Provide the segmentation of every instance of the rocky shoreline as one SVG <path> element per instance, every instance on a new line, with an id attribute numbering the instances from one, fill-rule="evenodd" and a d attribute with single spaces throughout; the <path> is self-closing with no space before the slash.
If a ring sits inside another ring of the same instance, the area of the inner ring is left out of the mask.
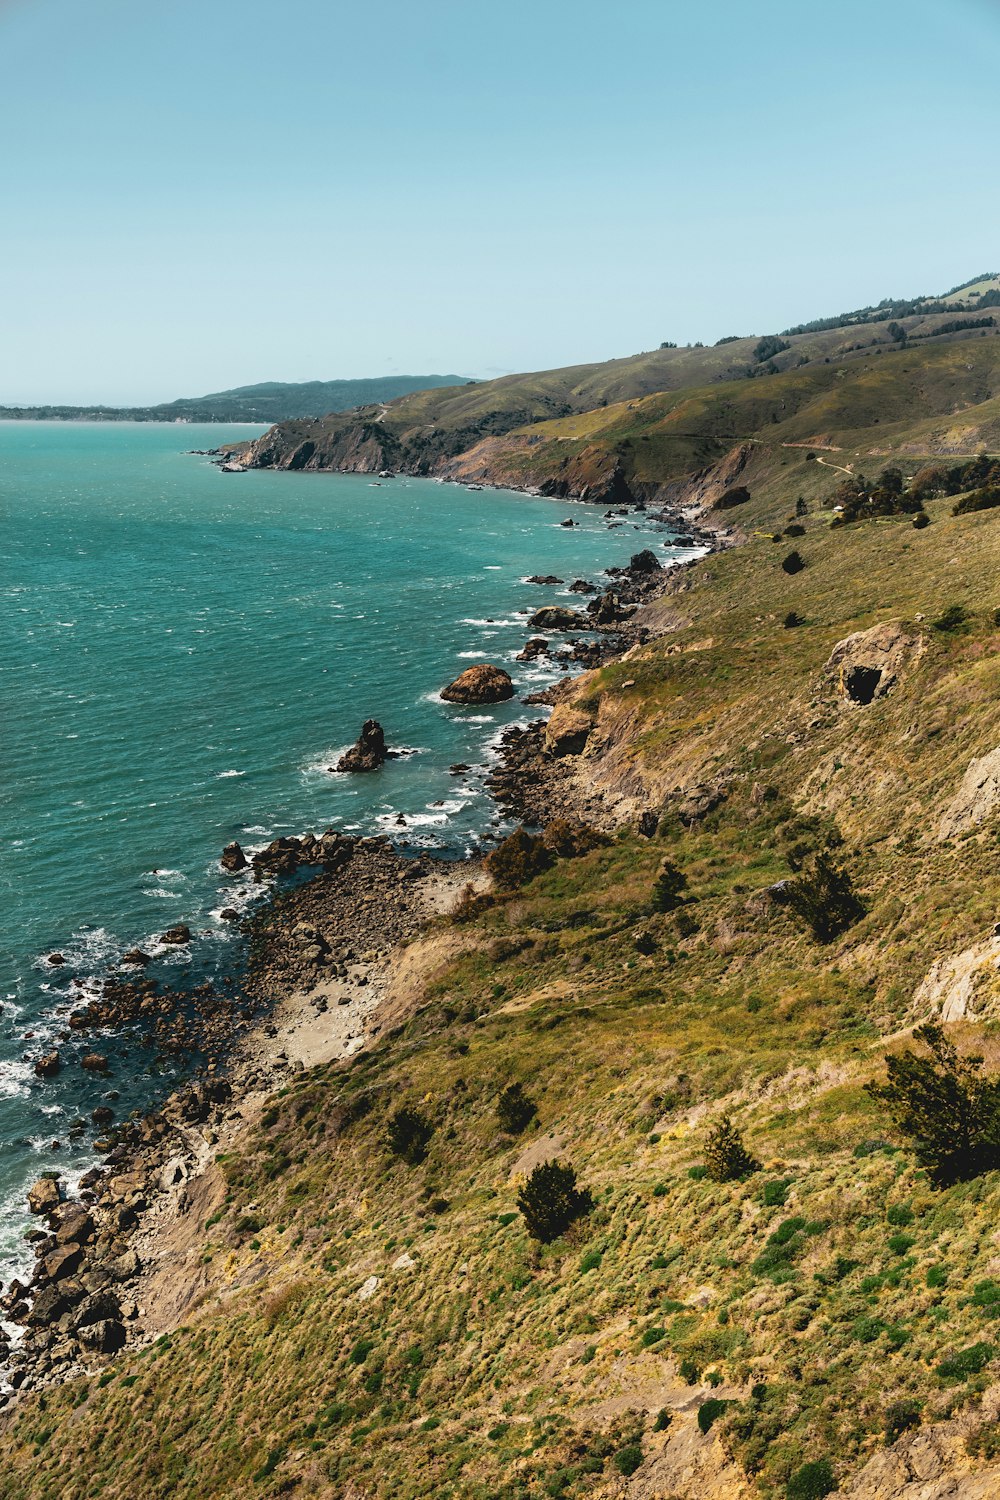
<path id="1" fill-rule="evenodd" d="M 248 969 L 240 998 L 209 983 L 181 996 L 144 976 L 116 975 L 69 1019 L 71 1030 L 138 1024 L 165 1049 L 198 1051 L 203 1059 L 197 1078 L 172 1094 L 158 1111 L 114 1125 L 109 1109 L 93 1111 L 106 1157 L 80 1180 L 77 1198 L 68 1198 L 58 1177 L 44 1176 L 31 1188 L 28 1203 L 40 1226 L 29 1233 L 36 1265 L 27 1280 L 11 1282 L 0 1297 L 0 1369 L 7 1368 L 0 1408 L 11 1406 L 17 1394 L 94 1370 L 125 1347 L 140 1347 L 167 1327 L 194 1288 L 179 1285 L 164 1309 L 157 1278 L 170 1276 L 170 1225 L 205 1218 L 208 1203 L 195 1185 L 210 1179 L 216 1154 L 246 1123 L 284 1076 L 321 1061 L 344 1060 L 382 1034 L 394 956 L 455 900 L 477 866 L 399 852 L 387 838 L 352 838 L 330 831 L 277 840 L 248 859 L 238 845 L 227 846 L 219 863 L 232 874 L 251 867 L 256 877 L 286 882 L 243 925 L 248 941 Z M 544 607 L 526 621 L 533 632 L 520 659 L 547 658 L 563 668 L 600 666 L 650 637 L 637 613 L 664 593 L 675 572 L 646 547 L 624 568 L 608 570 L 609 584 L 600 590 L 580 579 L 572 587 L 588 600 L 583 610 Z M 608 824 L 608 811 L 578 788 L 571 765 L 546 744 L 546 722 L 506 731 L 488 786 L 507 815 L 540 825 L 571 810 L 588 823 Z M 715 551 L 728 540 L 684 521 L 685 542 Z M 529 704 L 556 705 L 568 688 L 568 680 L 522 700 Z M 597 636 L 552 649 L 551 635 L 581 632 Z M 663 512 L 645 518 L 677 527 L 679 518 Z M 129 954 L 134 975 L 147 956 Z"/>

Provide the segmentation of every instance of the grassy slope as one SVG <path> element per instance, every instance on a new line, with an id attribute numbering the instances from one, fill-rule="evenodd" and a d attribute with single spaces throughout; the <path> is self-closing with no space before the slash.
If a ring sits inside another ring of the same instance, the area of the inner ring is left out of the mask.
<path id="1" fill-rule="evenodd" d="M 470 949 L 431 984 L 421 1013 L 351 1069 L 320 1068 L 280 1093 L 259 1129 L 227 1161 L 229 1211 L 204 1234 L 220 1298 L 151 1352 L 115 1362 L 107 1376 L 26 1402 L 0 1446 L 6 1497 L 310 1495 L 511 1497 L 626 1493 L 611 1455 L 638 1434 L 646 1457 L 628 1493 L 737 1496 L 741 1465 L 755 1473 L 752 1494 L 777 1495 L 802 1462 L 828 1456 L 845 1479 L 880 1447 L 887 1404 L 913 1398 L 929 1425 L 977 1395 L 990 1372 L 957 1381 L 934 1372 L 954 1352 L 993 1338 L 994 1324 L 971 1290 L 996 1275 L 997 1176 L 934 1193 L 862 1091 L 890 1037 L 911 1021 L 911 996 L 933 961 L 990 932 L 1000 899 L 994 823 L 952 845 L 937 842 L 936 822 L 970 758 L 1000 743 L 1000 638 L 993 619 L 1000 536 L 998 512 L 951 518 L 949 502 L 932 502 L 925 532 L 900 517 L 831 531 L 815 503 L 798 546 L 809 566 L 788 579 L 770 537 L 797 489 L 815 499 L 837 479 L 792 451 L 741 514 L 750 544 L 704 562 L 670 603 L 692 623 L 584 682 L 579 695 L 603 726 L 605 777 L 639 766 L 656 795 L 724 769 L 732 778 L 729 800 L 693 831 L 669 817 L 653 842 L 625 832 L 610 846 L 558 867 L 465 929 Z M 838 820 L 868 915 L 838 943 L 819 946 L 785 914 L 747 898 L 785 873 L 789 839 L 817 837 L 795 809 Z M 549 1130 L 595 1194 L 598 1209 L 568 1237 L 537 1254 L 513 1211 L 521 1150 Z M 889 698 L 866 709 L 843 709 L 822 670 L 832 644 L 851 631 L 895 617 L 913 621 L 926 649 Z M 700 1160 L 706 1122 L 732 1108 L 765 1168 L 742 1185 L 716 1186 L 688 1175 Z M 424 1110 L 437 1126 L 425 1164 L 407 1168 L 385 1151 L 385 1118 L 402 1099 Z M 693 932 L 650 910 L 651 881 L 665 851 L 687 874 Z M 539 1106 L 539 1122 L 514 1143 L 496 1128 L 495 1096 L 518 1078 Z M 692 1413 L 712 1391 L 740 1402 L 702 1439 Z M 997 1063 L 995 1022 L 953 1029 Z M 967 631 L 937 632 L 929 622 L 956 602 L 972 612 Z M 681 1446 L 709 1465 L 706 1477 L 683 1480 L 671 1455 Z M 656 937 L 651 957 L 634 948 L 638 927 Z M 669 1429 L 653 1431 L 659 1408 L 677 1408 Z M 792 607 L 808 621 L 792 631 L 780 625 Z M 382 1279 L 369 1301 L 358 1292 L 370 1275 Z"/>

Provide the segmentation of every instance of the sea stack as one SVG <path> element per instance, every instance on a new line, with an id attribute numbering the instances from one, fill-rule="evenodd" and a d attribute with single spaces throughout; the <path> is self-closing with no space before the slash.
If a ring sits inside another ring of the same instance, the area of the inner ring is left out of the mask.
<path id="1" fill-rule="evenodd" d="M 375 770 L 382 766 L 389 755 L 382 726 L 376 720 L 369 720 L 364 722 L 358 741 L 340 759 L 334 769 L 338 772 L 362 772 Z"/>
<path id="2" fill-rule="evenodd" d="M 441 697 L 448 702 L 470 705 L 489 704 L 508 700 L 515 694 L 511 676 L 503 669 L 491 664 L 478 664 L 465 670 L 441 692 Z"/>

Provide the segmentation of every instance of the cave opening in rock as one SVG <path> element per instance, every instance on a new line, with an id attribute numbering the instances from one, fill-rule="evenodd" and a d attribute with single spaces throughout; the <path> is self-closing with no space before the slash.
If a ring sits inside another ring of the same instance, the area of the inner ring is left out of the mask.
<path id="1" fill-rule="evenodd" d="M 863 705 L 871 704 L 882 678 L 882 669 L 868 666 L 856 665 L 845 674 L 844 687 L 846 695 L 850 701 Z"/>

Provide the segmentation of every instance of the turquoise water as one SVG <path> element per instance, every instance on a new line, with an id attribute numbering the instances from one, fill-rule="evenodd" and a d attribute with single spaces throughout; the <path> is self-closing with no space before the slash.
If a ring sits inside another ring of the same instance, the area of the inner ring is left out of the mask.
<path id="1" fill-rule="evenodd" d="M 82 1136 L 74 1147 L 68 1125 L 115 1089 L 120 1115 L 170 1081 L 145 1058 L 121 1061 L 106 1084 L 81 1073 L 70 1042 L 59 1079 L 35 1081 L 30 1060 L 64 1028 L 71 978 L 99 975 L 126 949 L 183 920 L 199 933 L 198 962 L 217 962 L 233 938 L 218 909 L 253 899 L 249 883 L 221 875 L 217 854 L 231 838 L 252 846 L 279 834 L 336 826 L 465 852 L 495 817 L 478 769 L 456 779 L 448 766 L 465 760 L 480 768 L 502 726 L 531 714 L 517 703 L 467 711 L 441 702 L 437 690 L 474 659 L 507 664 L 521 693 L 559 674 L 511 662 L 527 637 L 523 613 L 565 593 L 521 581 L 532 572 L 594 577 L 647 543 L 636 518 L 615 530 L 589 508 L 427 481 L 276 473 L 225 474 L 190 450 L 248 434 L 250 429 L 164 425 L 0 423 L 2 789 L 0 793 L 0 1253 L 19 1255 L 24 1182 L 49 1167 L 78 1172 L 92 1161 Z M 370 715 L 383 723 L 390 746 L 417 751 L 366 777 L 334 777 L 327 769 Z M 157 973 L 181 975 L 189 955 L 161 953 Z M 70 961 L 58 971 L 44 961 L 54 949 Z M 571 530 L 557 524 L 569 513 L 581 523 Z"/>

